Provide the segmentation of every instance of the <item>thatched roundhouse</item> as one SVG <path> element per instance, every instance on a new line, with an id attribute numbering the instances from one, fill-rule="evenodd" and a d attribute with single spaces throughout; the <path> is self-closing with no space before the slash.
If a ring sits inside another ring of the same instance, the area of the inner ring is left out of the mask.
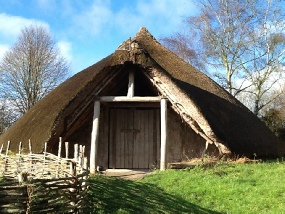
<path id="1" fill-rule="evenodd" d="M 127 40 L 112 54 L 86 69 L 78 73 L 64 82 L 39 102 L 24 115 L 5 133 L 0 137 L 0 143 L 11 141 L 11 149 L 17 151 L 18 147 L 17 142 L 21 141 L 26 149 L 29 138 L 33 144 L 34 152 L 42 152 L 44 143 L 48 141 L 48 151 L 57 153 L 58 142 L 59 136 L 71 144 L 82 144 L 86 146 L 86 152 L 91 155 L 91 164 L 99 165 L 105 168 L 148 168 L 156 166 L 164 167 L 166 163 L 179 161 L 202 156 L 205 152 L 210 155 L 234 154 L 242 156 L 276 156 L 284 153 L 283 146 L 269 129 L 252 113 L 229 93 L 208 77 L 178 57 L 160 44 L 145 28 L 141 28 L 135 37 Z"/>

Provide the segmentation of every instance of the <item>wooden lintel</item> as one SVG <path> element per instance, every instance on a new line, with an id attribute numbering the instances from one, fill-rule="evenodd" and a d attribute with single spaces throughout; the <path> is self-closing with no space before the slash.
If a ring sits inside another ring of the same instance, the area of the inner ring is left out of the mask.
<path id="1" fill-rule="evenodd" d="M 162 97 L 157 96 L 153 97 L 142 97 L 136 96 L 132 97 L 122 96 L 103 96 L 98 99 L 102 102 L 160 102 L 161 98 Z"/>
<path id="2" fill-rule="evenodd" d="M 108 103 L 104 102 L 106 103 L 102 103 L 109 107 L 114 108 L 156 108 L 156 109 L 160 108 L 160 103 L 158 102 L 106 102 Z"/>

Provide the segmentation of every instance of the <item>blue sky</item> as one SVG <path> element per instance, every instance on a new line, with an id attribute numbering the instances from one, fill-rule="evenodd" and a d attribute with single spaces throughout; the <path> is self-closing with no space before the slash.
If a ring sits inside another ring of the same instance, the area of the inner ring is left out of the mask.
<path id="1" fill-rule="evenodd" d="M 134 36 L 141 26 L 145 26 L 158 40 L 161 36 L 166 36 L 178 30 L 182 23 L 183 17 L 195 14 L 196 10 L 191 0 L 0 0 L 0 59 L 11 45 L 15 43 L 19 34 L 21 29 L 32 24 L 41 25 L 48 29 L 56 41 L 64 56 L 70 61 L 72 74 L 76 73 L 114 52 L 121 43 L 130 37 Z"/>

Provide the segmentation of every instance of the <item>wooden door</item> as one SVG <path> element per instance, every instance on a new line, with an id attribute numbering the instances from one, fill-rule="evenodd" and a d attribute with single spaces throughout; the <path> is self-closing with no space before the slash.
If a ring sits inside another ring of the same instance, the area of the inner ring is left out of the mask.
<path id="1" fill-rule="evenodd" d="M 160 148 L 160 138 L 159 109 L 146 109 L 124 108 L 120 108 L 116 109 L 114 108 L 110 110 L 110 125 L 109 168 L 119 168 L 142 169 L 146 169 L 156 165 L 159 160 Z"/>

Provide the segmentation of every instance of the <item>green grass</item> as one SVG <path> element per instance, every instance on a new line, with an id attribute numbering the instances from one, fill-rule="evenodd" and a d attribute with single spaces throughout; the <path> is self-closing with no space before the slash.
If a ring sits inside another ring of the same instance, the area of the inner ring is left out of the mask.
<path id="1" fill-rule="evenodd" d="M 285 162 L 266 162 L 268 163 L 250 164 L 219 164 L 211 168 L 196 167 L 195 169 L 179 170 L 167 170 L 163 172 L 158 171 L 146 177 L 142 180 L 134 182 L 132 181 L 106 177 L 102 176 L 95 176 L 90 179 L 89 200 L 92 213 L 285 213 Z"/>
<path id="2" fill-rule="evenodd" d="M 149 183 L 136 182 L 115 178 L 96 176 L 91 179 L 90 182 L 89 197 L 88 201 L 91 206 L 91 212 L 94 213 L 177 213 L 177 211 L 187 213 L 191 211 L 194 213 L 218 213 L 216 212 L 211 212 L 185 200 L 181 197 L 170 194 L 153 184 Z"/>

